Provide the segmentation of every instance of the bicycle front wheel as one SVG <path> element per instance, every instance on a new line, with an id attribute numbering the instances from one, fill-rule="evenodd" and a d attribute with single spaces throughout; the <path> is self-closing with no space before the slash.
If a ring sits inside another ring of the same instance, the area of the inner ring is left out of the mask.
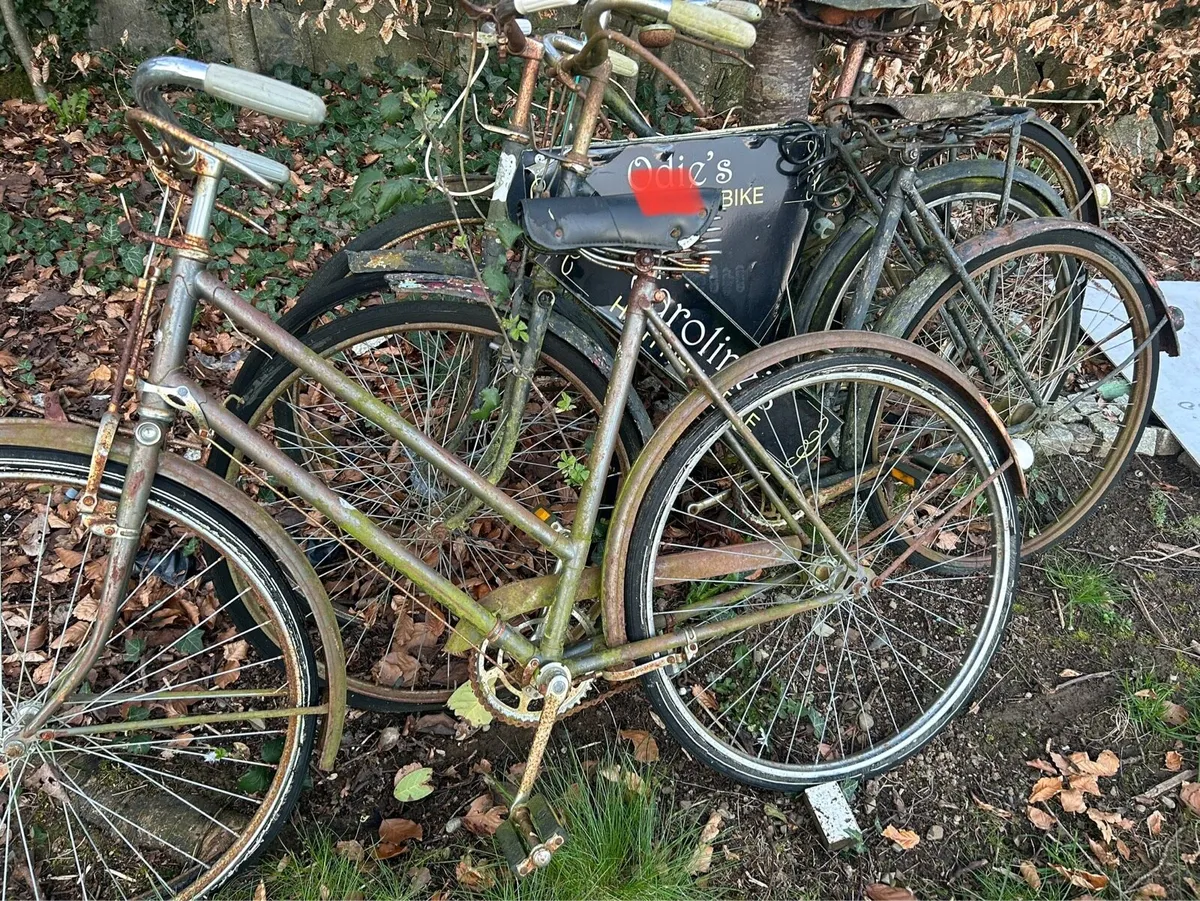
<path id="1" fill-rule="evenodd" d="M 26 736 L 25 727 L 43 706 L 52 680 L 66 669 L 94 627 L 109 543 L 83 527 L 76 502 L 87 477 L 89 458 L 76 454 L 30 447 L 0 446 L 0 617 L 3 623 L 0 720 L 6 755 L 0 778 L 6 851 L 1 879 L 4 898 L 195 896 L 214 890 L 261 849 L 285 823 L 301 791 L 314 736 L 319 687 L 314 659 L 286 575 L 250 531 L 208 499 L 162 478 L 157 479 L 126 598 L 95 667 L 42 728 Z M 217 597 L 212 580 L 218 563 L 234 571 L 262 619 L 247 629 L 231 616 L 234 600 Z M 123 467 L 110 461 L 101 498 L 115 500 L 123 480 Z M 251 638 L 256 631 L 270 631 L 269 654 Z"/>
<path id="2" fill-rule="evenodd" d="M 888 357 L 840 354 L 803 362 L 757 380 L 730 399 L 740 419 L 755 426 L 767 449 L 815 511 L 796 534 L 768 497 L 787 497 L 785 484 L 741 464 L 729 421 L 716 410 L 697 420 L 662 457 L 637 514 L 626 571 L 626 624 L 632 640 L 723 622 L 735 614 L 768 612 L 773 606 L 811 600 L 814 609 L 698 643 L 689 661 L 647 674 L 642 684 L 667 727 L 692 755 L 741 782 L 784 792 L 827 781 L 867 777 L 892 767 L 927 744 L 972 695 L 1003 635 L 1020 557 L 1012 472 L 995 475 L 1006 456 L 1001 437 L 977 403 L 937 374 Z M 684 559 L 692 571 L 716 571 L 732 554 L 741 572 L 717 578 L 681 574 Z M 871 520 L 867 508 L 883 495 L 896 514 L 880 528 Z"/>

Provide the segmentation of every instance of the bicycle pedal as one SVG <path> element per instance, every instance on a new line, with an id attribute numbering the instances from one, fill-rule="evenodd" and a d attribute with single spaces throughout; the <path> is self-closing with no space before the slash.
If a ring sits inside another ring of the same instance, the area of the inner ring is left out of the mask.
<path id="1" fill-rule="evenodd" d="M 568 833 L 542 795 L 535 795 L 522 807 L 517 809 L 496 831 L 495 836 L 503 854 L 511 869 L 520 877 L 528 876 L 535 870 L 548 866 L 555 852 L 567 841 Z"/>

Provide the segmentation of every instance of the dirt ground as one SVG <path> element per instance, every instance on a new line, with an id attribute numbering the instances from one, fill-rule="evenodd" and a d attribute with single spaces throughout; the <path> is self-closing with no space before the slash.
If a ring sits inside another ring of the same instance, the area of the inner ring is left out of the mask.
<path id="1" fill-rule="evenodd" d="M 1196 780 L 1200 684 L 1200 529 L 1200 474 L 1171 458 L 1135 460 L 1103 508 L 1057 554 L 1109 570 L 1122 591 L 1117 611 L 1129 628 L 1073 617 L 1040 561 L 1027 565 L 1007 638 L 975 703 L 923 752 L 885 776 L 854 788 L 852 804 L 863 833 L 859 847 L 833 854 L 823 849 L 801 798 L 748 790 L 695 764 L 662 732 L 635 689 L 566 720 L 552 744 L 598 759 L 616 744 L 618 729 L 643 729 L 655 735 L 676 801 L 702 819 L 714 808 L 726 813 L 711 883 L 738 897 L 904 897 L 878 886 L 906 887 L 919 896 L 1199 897 L 1200 819 L 1181 796 L 1180 783 Z M 378 821 L 401 810 L 391 794 L 396 769 L 419 759 L 436 768 L 436 792 L 402 811 L 425 825 L 424 849 L 455 859 L 480 839 L 445 829 L 483 789 L 473 766 L 486 759 L 498 773 L 524 758 L 528 734 L 501 726 L 457 740 L 445 717 L 399 719 L 373 714 L 352 714 L 335 776 L 316 773 L 301 810 L 302 820 L 330 826 L 342 836 L 374 841 Z M 90 399 L 120 336 L 128 288 L 101 289 L 61 272 L 35 246 L 11 246 L 0 265 L 0 360 L 4 360 L 1 414 L 95 417 L 99 411 Z M 45 121 L 31 134 L 25 112 L 7 106 L 0 163 L 0 212 L 11 217 L 8 234 L 20 236 L 23 220 L 52 217 L 71 226 L 88 214 L 62 198 L 89 193 L 104 200 L 127 173 L 88 179 L 89 161 L 112 145 L 105 135 L 60 139 Z M 1162 278 L 1200 278 L 1200 208 L 1176 209 L 1153 199 L 1119 196 L 1110 221 Z M 1184 708 L 1180 739 L 1130 713 L 1147 694 Z M 216 382 L 228 377 L 229 348 L 222 333 L 205 334 L 202 322 L 197 350 L 215 363 L 207 373 Z M 1074 793 L 1029 803 L 1038 780 L 1065 776 Z M 380 752 L 380 735 L 389 726 L 402 730 L 397 745 Z M 900 832 L 907 849 L 881 835 L 890 825 Z M 88 243 L 106 238 L 84 225 Z M 301 277 L 312 264 L 298 263 L 290 274 Z M 1023 861 L 1042 873 L 1022 876 Z"/>

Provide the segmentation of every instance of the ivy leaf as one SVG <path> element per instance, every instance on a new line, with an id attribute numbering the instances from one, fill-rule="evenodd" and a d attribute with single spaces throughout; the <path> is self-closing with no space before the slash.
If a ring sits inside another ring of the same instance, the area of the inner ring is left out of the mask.
<path id="1" fill-rule="evenodd" d="M 495 295 L 501 297 L 507 297 L 510 292 L 510 281 L 506 273 L 502 262 L 497 262 L 485 268 L 481 273 L 482 280 L 487 288 Z"/>
<path id="2" fill-rule="evenodd" d="M 394 93 L 389 93 L 380 99 L 378 108 L 380 117 L 385 123 L 392 124 L 399 122 L 404 116 L 407 110 L 407 106 L 401 96 Z"/>
<path id="3" fill-rule="evenodd" d="M 257 794 L 265 791 L 269 785 L 271 780 L 268 767 L 253 766 L 244 773 L 238 780 L 237 784 L 240 789 L 247 794 Z"/>
<path id="4" fill-rule="evenodd" d="M 126 244 L 121 247 L 118 254 L 124 269 L 134 276 L 141 276 L 144 270 L 145 262 L 145 251 L 143 247 L 131 244 Z"/>
<path id="5" fill-rule="evenodd" d="M 131 663 L 135 663 L 139 661 L 145 650 L 147 642 L 142 638 L 129 638 L 125 640 L 124 653 L 125 662 Z"/>
<path id="6" fill-rule="evenodd" d="M 432 793 L 433 789 L 432 781 L 433 769 L 428 767 L 422 767 L 416 762 L 400 769 L 395 775 L 393 794 L 396 799 L 404 803 L 415 801 L 425 797 Z"/>
<path id="7" fill-rule="evenodd" d="M 485 726 L 492 722 L 493 716 L 480 702 L 469 681 L 464 681 L 452 694 L 448 700 L 448 706 L 455 715 L 465 720 L 472 726 Z"/>
<path id="8" fill-rule="evenodd" d="M 116 218 L 112 218 L 105 223 L 100 230 L 99 239 L 102 243 L 109 245 L 117 245 L 123 241 L 123 237 L 120 232 Z"/>
<path id="9" fill-rule="evenodd" d="M 377 216 L 383 216 L 398 203 L 402 201 L 410 193 L 412 186 L 411 178 L 401 177 L 384 182 L 375 205 L 375 212 Z"/>
<path id="10" fill-rule="evenodd" d="M 493 386 L 484 389 L 481 393 L 481 407 L 470 414 L 472 420 L 477 421 L 483 421 L 490 417 L 491 415 L 500 404 L 501 397 L 499 389 Z"/>
<path id="11" fill-rule="evenodd" d="M 365 200 L 371 188 L 383 179 L 384 175 L 382 170 L 376 166 L 361 171 L 356 180 L 351 195 L 351 199 L 356 202 Z"/>
<path id="12" fill-rule="evenodd" d="M 260 755 L 263 761 L 269 764 L 278 764 L 281 758 L 285 742 L 284 738 L 281 737 L 265 742 L 261 748 Z"/>
<path id="13" fill-rule="evenodd" d="M 506 219 L 501 222 L 497 225 L 498 236 L 506 248 L 511 249 L 524 233 L 522 227 L 518 224 Z"/>
<path id="14" fill-rule="evenodd" d="M 203 631 L 198 627 L 193 627 L 176 641 L 174 649 L 183 656 L 188 657 L 200 653 L 203 649 Z"/>

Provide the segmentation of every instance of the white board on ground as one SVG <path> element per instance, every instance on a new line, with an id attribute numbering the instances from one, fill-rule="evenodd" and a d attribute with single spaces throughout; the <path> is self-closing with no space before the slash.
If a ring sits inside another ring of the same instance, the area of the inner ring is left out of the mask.
<path id="1" fill-rule="evenodd" d="M 1185 328 L 1179 333 L 1180 357 L 1161 356 L 1159 374 L 1153 410 L 1194 459 L 1200 460 L 1200 340 L 1200 281 L 1159 282 L 1168 304 L 1180 308 L 1184 315 Z M 1088 286 L 1082 326 L 1094 340 L 1103 341 L 1111 335 L 1115 318 L 1110 309 L 1119 303 L 1107 282 Z M 1104 345 L 1105 352 L 1115 364 L 1125 363 L 1132 352 L 1132 340 L 1127 333 L 1124 337 L 1108 340 Z"/>

